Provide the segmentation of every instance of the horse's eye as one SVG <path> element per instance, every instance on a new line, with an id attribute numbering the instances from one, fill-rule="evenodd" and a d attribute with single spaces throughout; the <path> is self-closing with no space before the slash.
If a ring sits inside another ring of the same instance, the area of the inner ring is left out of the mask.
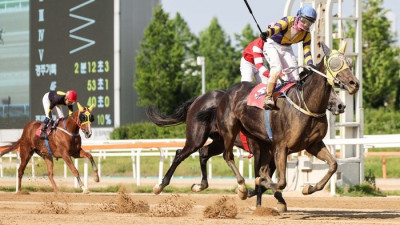
<path id="1" fill-rule="evenodd" d="M 89 121 L 92 122 L 94 122 L 94 116 L 91 114 L 89 117 Z"/>
<path id="2" fill-rule="evenodd" d="M 332 58 L 329 62 L 329 66 L 333 71 L 337 71 L 341 69 L 343 65 L 343 61 L 342 59 L 338 57 L 336 57 Z"/>

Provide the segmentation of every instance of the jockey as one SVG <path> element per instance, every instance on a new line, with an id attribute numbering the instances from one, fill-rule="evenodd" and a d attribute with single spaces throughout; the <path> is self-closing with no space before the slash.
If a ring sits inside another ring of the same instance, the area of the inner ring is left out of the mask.
<path id="1" fill-rule="evenodd" d="M 43 126 L 41 130 L 41 133 L 40 138 L 44 139 L 48 137 L 47 136 L 46 130 L 50 121 L 52 116 L 51 113 L 52 109 L 55 107 L 58 118 L 64 118 L 64 116 L 62 110 L 60 106 L 62 105 L 66 105 L 68 107 L 70 116 L 73 112 L 73 105 L 77 100 L 77 94 L 74 90 L 70 90 L 65 93 L 66 92 L 56 91 L 51 91 L 45 94 L 42 101 L 46 117 L 44 121 L 43 122 Z"/>
<path id="2" fill-rule="evenodd" d="M 245 81 L 252 82 L 254 77 L 257 83 L 267 83 L 267 79 L 269 76 L 269 71 L 265 64 L 265 60 L 263 52 L 263 48 L 265 41 L 260 38 L 257 38 L 248 45 L 243 52 L 243 56 L 241 59 L 240 66 L 241 76 L 241 81 Z"/>
<path id="3" fill-rule="evenodd" d="M 252 82 L 254 77 L 257 83 L 267 83 L 269 76 L 269 71 L 265 64 L 266 61 L 264 57 L 263 50 L 264 45 L 265 41 L 261 38 L 257 38 L 247 46 L 243 52 L 240 64 L 241 77 L 242 75 L 241 81 L 247 81 Z M 274 24 L 276 23 L 271 23 L 268 28 Z"/>
<path id="4" fill-rule="evenodd" d="M 268 82 L 266 100 L 265 98 L 264 108 L 273 108 L 275 105 L 272 94 L 283 68 L 292 67 L 297 67 L 297 62 L 291 44 L 302 42 L 304 55 L 304 60 L 307 65 L 313 66 L 313 62 L 310 48 L 311 42 L 311 35 L 309 31 L 310 28 L 316 20 L 317 16 L 315 9 L 308 5 L 306 5 L 299 9 L 295 18 L 291 16 L 284 17 L 273 25 L 260 35 L 261 39 L 266 40 L 263 50 L 264 50 L 264 54 L 268 56 L 267 59 L 270 66 L 270 77 Z M 289 81 L 299 80 L 299 75 L 297 70 L 293 70 L 288 77 Z"/>

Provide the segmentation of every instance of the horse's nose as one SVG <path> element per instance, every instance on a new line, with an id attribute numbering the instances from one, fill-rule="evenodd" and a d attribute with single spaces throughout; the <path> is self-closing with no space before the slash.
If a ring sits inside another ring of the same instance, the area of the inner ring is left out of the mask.
<path id="1" fill-rule="evenodd" d="M 359 82 L 357 81 L 352 81 L 354 80 L 350 81 L 350 85 L 353 86 L 354 86 L 355 89 L 358 90 L 360 85 L 359 86 Z"/>

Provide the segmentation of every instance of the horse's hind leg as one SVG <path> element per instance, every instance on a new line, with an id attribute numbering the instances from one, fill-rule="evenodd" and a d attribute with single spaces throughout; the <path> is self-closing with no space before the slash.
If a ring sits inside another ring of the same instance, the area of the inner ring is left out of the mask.
<path id="1" fill-rule="evenodd" d="M 164 176 L 161 183 L 160 184 L 156 184 L 153 188 L 153 193 L 157 195 L 161 193 L 164 188 L 168 185 L 169 185 L 171 179 L 176 169 L 180 164 L 182 162 L 189 156 L 192 154 L 205 143 L 205 141 L 199 146 L 195 146 L 188 142 L 191 142 L 187 140 L 185 145 L 183 149 L 181 149 L 177 150 L 173 161 L 170 167 Z"/>
<path id="2" fill-rule="evenodd" d="M 18 169 L 18 181 L 17 192 L 20 192 L 21 190 L 21 184 L 23 175 L 27 165 L 32 156 L 34 152 L 28 150 L 30 149 L 23 146 L 20 146 L 20 165 Z"/>
<path id="3" fill-rule="evenodd" d="M 201 184 L 193 184 L 191 188 L 192 191 L 197 192 L 201 191 L 207 188 L 208 188 L 207 169 L 207 163 L 210 158 L 216 155 L 223 153 L 223 144 L 222 139 L 218 138 L 219 139 L 215 138 L 212 143 L 206 146 L 202 147 L 199 151 L 199 159 L 202 173 L 202 177 Z"/>
<path id="4" fill-rule="evenodd" d="M 94 180 L 95 182 L 99 182 L 98 168 L 97 167 L 94 160 L 92 155 L 91 154 L 87 152 L 82 149 L 79 151 L 79 155 L 72 155 L 72 157 L 77 158 L 88 158 L 90 160 L 94 173 Z"/>
<path id="5" fill-rule="evenodd" d="M 58 189 L 56 184 L 54 180 L 53 173 L 53 158 L 51 157 L 44 157 L 45 162 L 46 162 L 48 174 L 48 177 L 52 185 L 54 193 L 58 193 L 59 190 Z"/>
<path id="6" fill-rule="evenodd" d="M 319 159 L 328 163 L 329 167 L 327 174 L 314 186 L 310 185 L 306 185 L 301 192 L 305 195 L 311 194 L 317 191 L 319 191 L 323 189 L 333 174 L 336 172 L 337 168 L 337 163 L 333 156 L 330 153 L 323 142 L 321 141 L 306 149 L 308 152 L 315 156 Z"/>

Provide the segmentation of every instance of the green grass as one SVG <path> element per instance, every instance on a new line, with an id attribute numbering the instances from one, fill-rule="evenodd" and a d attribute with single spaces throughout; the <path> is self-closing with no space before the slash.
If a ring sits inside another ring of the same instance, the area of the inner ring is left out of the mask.
<path id="1" fill-rule="evenodd" d="M 342 196 L 359 197 L 363 197 L 367 196 L 372 197 L 386 197 L 386 195 L 380 191 L 378 190 L 372 185 L 368 183 L 362 183 L 364 184 L 355 185 L 351 187 L 337 187 L 336 192 Z"/>
<path id="2" fill-rule="evenodd" d="M 373 171 L 374 176 L 377 178 L 382 178 L 382 157 L 378 156 L 370 156 L 364 158 L 364 170 L 366 174 L 368 170 L 369 171 Z M 387 177 L 388 178 L 400 178 L 400 157 L 392 156 L 394 157 L 386 157 Z"/>

